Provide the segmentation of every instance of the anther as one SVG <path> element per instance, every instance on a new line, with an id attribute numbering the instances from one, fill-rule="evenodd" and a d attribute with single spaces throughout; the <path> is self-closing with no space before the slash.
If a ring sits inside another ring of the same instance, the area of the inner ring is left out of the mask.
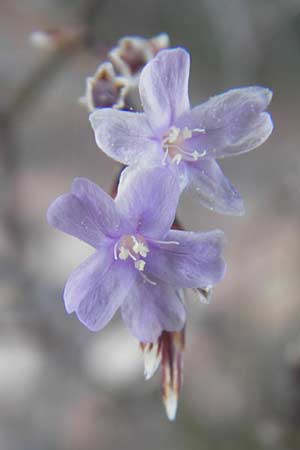
<path id="1" fill-rule="evenodd" d="M 167 137 L 167 142 L 172 143 L 176 142 L 180 134 L 180 129 L 176 127 L 171 127 L 169 131 L 169 133 Z"/>
<path id="2" fill-rule="evenodd" d="M 182 131 L 182 136 L 184 140 L 189 139 L 192 137 L 193 130 L 192 132 L 188 127 L 184 127 Z"/>
<path id="3" fill-rule="evenodd" d="M 136 239 L 135 236 L 132 236 L 133 242 L 134 240 L 133 250 L 136 254 L 140 254 L 142 257 L 146 257 L 149 250 L 147 246 L 141 242 Z"/>
<path id="4" fill-rule="evenodd" d="M 138 259 L 128 250 L 128 249 L 123 246 L 120 247 L 119 255 L 119 259 L 123 260 L 127 260 L 128 258 L 129 257 L 135 261 Z"/>
<path id="5" fill-rule="evenodd" d="M 140 271 L 143 271 L 146 263 L 144 262 L 146 261 L 141 260 L 137 260 L 134 264 L 135 268 Z"/>
<path id="6" fill-rule="evenodd" d="M 128 249 L 122 246 L 121 246 L 119 250 L 119 259 L 124 260 L 125 260 L 129 257 L 129 253 Z"/>
<path id="7" fill-rule="evenodd" d="M 195 161 L 197 161 L 200 155 L 198 151 L 195 150 L 192 154 L 192 158 L 193 157 Z"/>

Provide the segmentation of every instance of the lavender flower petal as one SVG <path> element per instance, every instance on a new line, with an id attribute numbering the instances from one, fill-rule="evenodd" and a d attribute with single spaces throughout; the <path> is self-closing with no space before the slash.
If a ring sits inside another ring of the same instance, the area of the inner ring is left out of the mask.
<path id="1" fill-rule="evenodd" d="M 146 155 L 156 154 L 159 149 L 159 143 L 153 139 L 153 133 L 144 114 L 121 111 L 113 109 L 97 109 L 90 116 L 90 121 L 95 134 L 96 143 L 102 151 L 112 158 L 126 165 L 133 164 Z"/>
<path id="2" fill-rule="evenodd" d="M 164 244 L 156 244 L 151 246 L 147 263 L 147 270 L 149 273 L 149 277 L 154 276 L 172 285 L 186 288 L 205 287 L 214 284 L 222 279 L 225 273 L 225 264 L 222 255 L 224 236 L 223 232 L 217 230 L 205 233 L 171 230 L 166 236 Z M 168 241 L 177 242 L 177 244 L 167 244 Z"/>
<path id="3" fill-rule="evenodd" d="M 139 166 L 133 166 L 125 169 L 122 174 L 117 195 L 115 202 L 121 214 L 128 218 L 133 228 L 135 228 L 137 233 L 149 238 L 160 239 L 168 232 L 174 220 L 180 192 L 177 178 L 172 169 L 161 167 L 150 167 L 141 169 Z"/>
<path id="4" fill-rule="evenodd" d="M 189 164 L 188 175 L 190 179 L 189 190 L 196 194 L 202 204 L 210 209 L 222 214 L 239 215 L 244 215 L 244 207 L 242 198 L 236 189 L 224 175 L 217 162 L 213 160 L 202 160 L 194 164 Z"/>
<path id="5" fill-rule="evenodd" d="M 130 292 L 124 301 L 121 308 L 122 316 L 125 323 L 133 335 L 142 343 L 156 342 L 163 330 L 170 331 L 178 331 L 182 329 L 185 323 L 186 317 L 186 312 L 179 295 L 173 287 L 165 283 L 157 281 L 156 286 L 144 281 L 142 277 L 138 277 Z"/>
<path id="6" fill-rule="evenodd" d="M 199 127 L 205 129 L 205 133 L 196 134 L 184 144 L 190 150 L 196 150 L 200 153 L 204 153 L 204 157 L 216 158 L 234 155 L 247 152 L 261 145 L 270 135 L 273 129 L 273 124 L 269 114 L 263 112 L 271 101 L 272 96 L 272 92 L 268 89 L 257 86 L 231 90 L 223 94 L 215 96 L 206 102 L 196 107 L 182 117 L 179 121 L 180 126 L 187 126 L 192 129 Z"/>
<path id="7" fill-rule="evenodd" d="M 73 194 L 64 194 L 56 199 L 50 206 L 47 213 L 47 219 L 48 223 L 59 230 L 76 237 L 96 248 L 98 248 L 100 243 L 105 237 L 101 229 L 93 216 L 89 212 L 85 204 L 83 204 L 77 196 Z"/>
<path id="8" fill-rule="evenodd" d="M 64 291 L 64 299 L 66 312 L 71 313 L 77 310 L 82 300 L 90 295 L 90 291 L 94 289 L 95 286 L 102 278 L 109 269 L 113 262 L 113 251 L 109 252 L 107 251 L 109 247 L 103 245 L 101 250 L 93 254 L 80 264 L 70 275 L 66 283 Z"/>
<path id="9" fill-rule="evenodd" d="M 139 87 L 143 108 L 154 132 L 158 135 L 159 133 L 168 129 L 177 118 L 189 109 L 188 83 L 190 63 L 189 54 L 181 48 L 170 50 L 163 50 L 159 52 L 157 56 L 146 65 L 141 74 Z"/>
<path id="10" fill-rule="evenodd" d="M 110 196 L 97 185 L 89 180 L 84 178 L 75 178 L 72 184 L 71 191 L 86 207 L 90 216 L 94 218 L 94 222 L 98 224 L 103 233 L 107 236 L 113 237 L 120 236 L 122 228 L 119 214 L 114 201 Z"/>
<path id="11" fill-rule="evenodd" d="M 131 290 L 135 279 L 138 275 L 136 271 L 123 262 L 117 261 L 113 261 L 106 271 L 101 273 L 101 265 L 96 261 L 92 261 L 90 267 L 83 267 L 84 272 L 80 275 L 74 276 L 69 283 L 67 293 L 64 298 L 70 302 L 72 297 L 78 304 L 76 311 L 78 319 L 88 328 L 92 331 L 99 331 L 110 321 L 125 298 Z"/>

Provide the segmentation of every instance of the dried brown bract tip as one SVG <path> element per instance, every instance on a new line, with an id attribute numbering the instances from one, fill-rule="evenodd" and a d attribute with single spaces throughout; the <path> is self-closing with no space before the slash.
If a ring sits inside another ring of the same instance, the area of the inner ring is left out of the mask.
<path id="1" fill-rule="evenodd" d="M 167 34 L 163 33 L 152 38 L 147 39 L 136 36 L 130 36 L 122 38 L 118 43 L 119 44 L 110 51 L 109 56 L 117 71 L 124 76 L 128 78 L 133 78 L 139 75 L 144 66 L 157 54 L 159 50 L 169 47 L 169 38 Z"/>
<path id="2" fill-rule="evenodd" d="M 91 112 L 98 108 L 107 108 L 124 109 L 126 105 L 126 99 L 129 89 L 129 82 L 124 77 L 116 76 L 113 66 L 110 62 L 104 62 L 97 69 L 93 77 L 88 77 L 86 80 L 86 91 L 84 96 L 80 98 L 80 102 L 85 105 L 90 112 Z"/>
<path id="3" fill-rule="evenodd" d="M 177 409 L 178 400 L 183 380 L 183 353 L 185 345 L 185 329 L 178 332 L 164 332 L 161 336 L 162 344 L 161 374 L 162 372 L 162 396 L 167 415 L 170 420 L 175 420 Z"/>
<path id="4" fill-rule="evenodd" d="M 144 344 L 145 343 L 140 343 L 144 359 L 144 373 L 146 380 L 150 379 L 161 364 L 161 384 L 163 401 L 169 420 L 174 420 L 176 416 L 177 406 L 183 378 L 183 354 L 185 343 L 185 329 L 180 330 L 182 331 L 174 332 L 163 331 L 157 342 Z"/>
<path id="5" fill-rule="evenodd" d="M 33 46 L 42 50 L 52 51 L 74 45 L 81 41 L 84 35 L 84 28 L 80 26 L 66 26 L 59 28 L 48 28 L 44 29 L 36 30 L 31 33 L 29 37 L 29 41 Z"/>

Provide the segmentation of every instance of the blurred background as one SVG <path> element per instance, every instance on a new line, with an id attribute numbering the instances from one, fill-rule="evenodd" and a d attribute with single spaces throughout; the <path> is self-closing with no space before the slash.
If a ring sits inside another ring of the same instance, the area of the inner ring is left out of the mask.
<path id="1" fill-rule="evenodd" d="M 299 153 L 300 59 L 300 0 L 130 0 L 85 0 L 0 0 L 0 198 L 1 212 L 0 237 L 0 450 L 80 450 L 189 449 L 193 450 L 300 449 L 300 157 Z M 225 217 L 198 207 L 197 201 L 183 195 L 177 215 L 187 229 L 203 230 L 223 228 L 227 236 L 226 257 L 228 264 L 227 277 L 216 287 L 211 305 L 204 305 L 191 298 L 188 305 L 187 345 L 185 355 L 185 376 L 176 423 L 169 423 L 160 402 L 159 374 L 144 382 L 142 358 L 137 343 L 128 333 L 117 316 L 101 333 L 90 333 L 73 317 L 66 314 L 61 298 L 66 276 L 92 251 L 86 245 L 49 227 L 45 219 L 47 207 L 59 194 L 68 191 L 74 176 L 88 177 L 109 191 L 120 167 L 97 149 L 85 109 L 77 100 L 85 91 L 85 77 L 92 74 L 109 49 L 125 35 L 153 36 L 161 32 L 168 32 L 172 46 L 181 45 L 190 50 L 192 59 L 190 94 L 193 105 L 232 87 L 256 84 L 268 86 L 275 92 L 271 107 L 276 129 L 270 139 L 256 151 L 220 162 L 225 172 L 245 198 L 246 217 Z M 86 26 L 90 35 L 84 44 L 45 51 L 30 46 L 29 35 L 33 30 L 61 26 Z"/>

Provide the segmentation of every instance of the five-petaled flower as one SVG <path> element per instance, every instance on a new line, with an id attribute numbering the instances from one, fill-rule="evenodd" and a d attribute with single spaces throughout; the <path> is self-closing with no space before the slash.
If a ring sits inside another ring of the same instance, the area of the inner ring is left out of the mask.
<path id="1" fill-rule="evenodd" d="M 185 324 L 186 316 L 185 307 L 182 302 L 181 290 L 185 288 L 206 287 L 221 280 L 225 271 L 225 264 L 222 257 L 223 233 L 217 230 L 205 233 L 170 230 L 175 214 L 180 193 L 177 178 L 172 171 L 164 167 L 148 168 L 132 168 L 125 169 L 122 175 L 115 201 L 90 180 L 79 178 L 75 179 L 70 192 L 57 198 L 49 208 L 47 215 L 48 222 L 55 227 L 86 242 L 95 248 L 96 252 L 80 265 L 70 276 L 65 286 L 64 295 L 65 306 L 68 313 L 76 312 L 79 319 L 90 329 L 94 331 L 102 329 L 111 319 L 119 307 L 126 325 L 140 342 L 156 342 L 163 330 L 172 331 L 181 330 Z"/>
<path id="2" fill-rule="evenodd" d="M 190 110 L 188 91 L 188 83 L 190 59 L 188 53 L 182 48 L 163 50 L 146 65 L 141 74 L 139 88 L 144 113 L 129 112 L 106 109 L 98 110 L 91 114 L 90 118 L 98 146 L 108 155 L 126 165 L 144 161 L 169 166 L 176 166 L 181 188 L 194 189 L 204 205 L 218 212 L 228 214 L 243 214 L 244 210 L 242 198 L 235 188 L 224 175 L 215 159 L 240 154 L 251 150 L 262 144 L 271 134 L 273 127 L 271 117 L 265 111 L 273 96 L 269 89 L 257 86 L 229 90 L 223 94 L 211 98 L 206 102 Z"/>

